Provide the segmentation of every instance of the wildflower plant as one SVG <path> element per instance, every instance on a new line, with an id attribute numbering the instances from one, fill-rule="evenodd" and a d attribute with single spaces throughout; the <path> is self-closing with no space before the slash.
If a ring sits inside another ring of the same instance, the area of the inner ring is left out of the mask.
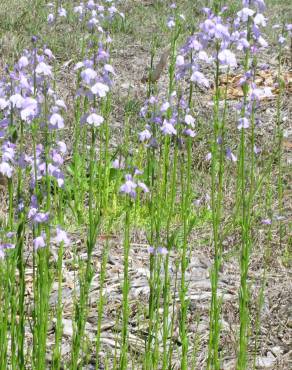
<path id="1" fill-rule="evenodd" d="M 203 7 L 198 23 L 193 18 L 191 25 L 181 10 L 184 5 L 179 3 L 163 4 L 159 2 L 152 9 L 166 11 L 167 15 L 159 19 L 167 44 L 158 63 L 159 71 L 154 69 L 154 57 L 160 41 L 157 35 L 152 36 L 150 68 L 146 86 L 136 95 L 137 103 L 128 96 L 120 99 L 119 66 L 115 59 L 117 30 L 125 33 L 128 17 L 118 8 L 127 9 L 127 3 L 109 0 L 80 2 L 58 1 L 46 3 L 48 39 L 44 46 L 45 35 L 32 36 L 30 45 L 16 59 L 15 63 L 6 65 L 0 83 L 0 185 L 4 184 L 4 205 L 0 217 L 0 368 L 77 369 L 89 366 L 124 369 L 140 367 L 147 370 L 178 368 L 185 370 L 198 367 L 198 353 L 202 353 L 202 364 L 208 369 L 221 369 L 225 354 L 225 333 L 222 329 L 225 299 L 221 281 L 226 259 L 232 254 L 238 257 L 239 284 L 238 295 L 238 324 L 234 332 L 236 369 L 256 367 L 268 264 L 274 232 L 277 228 L 281 247 L 285 242 L 285 223 L 282 108 L 285 84 L 282 75 L 282 55 L 291 35 L 291 25 L 275 25 L 273 29 L 279 57 L 276 85 L 260 86 L 257 74 L 269 67 L 261 63 L 262 54 L 269 46 L 266 30 L 268 25 L 264 0 L 243 0 L 241 8 L 223 7 L 220 1 L 214 1 L 211 8 Z M 200 310 L 193 315 L 194 306 L 190 286 L 192 282 L 192 259 L 200 246 L 208 244 L 211 250 L 209 323 L 206 328 L 207 343 L 199 343 Z M 249 270 L 257 235 L 264 231 L 267 244 L 263 254 L 264 263 L 256 309 L 254 343 L 251 339 L 253 306 Z M 262 102 L 275 97 L 275 90 L 277 95 L 273 143 L 267 155 L 260 139 L 262 124 Z M 59 52 L 59 29 L 80 32 L 79 49 L 64 64 Z M 147 256 L 146 266 L 136 271 L 149 283 L 140 290 L 147 298 L 132 300 L 131 276 L 136 269 L 136 244 Z M 108 273 L 110 265 L 119 272 L 117 283 L 118 297 L 113 309 L 106 303 L 116 298 L 109 287 L 110 277 Z M 67 278 L 67 264 L 71 265 L 70 305 L 72 312 L 65 311 L 63 286 Z M 229 101 L 229 85 L 237 76 L 240 99 L 234 103 Z M 68 68 L 71 79 L 68 83 L 71 98 L 62 96 L 63 69 Z M 103 335 L 104 328 L 114 326 L 114 340 Z M 88 328 L 92 309 L 95 321 L 90 323 L 94 329 L 90 334 Z M 276 205 L 273 172 L 277 168 Z M 233 245 L 224 250 L 228 238 L 236 240 Z M 144 239 L 144 243 L 136 243 L 136 233 Z M 64 355 L 64 339 L 71 350 Z M 123 124 L 115 125 L 121 111 Z M 249 355 L 251 345 L 255 353 L 252 359 Z M 141 350 L 134 347 L 141 338 Z M 113 261 L 116 250 L 120 261 Z M 113 347 L 112 355 L 106 348 Z M 137 335 L 135 344 L 132 331 Z"/>

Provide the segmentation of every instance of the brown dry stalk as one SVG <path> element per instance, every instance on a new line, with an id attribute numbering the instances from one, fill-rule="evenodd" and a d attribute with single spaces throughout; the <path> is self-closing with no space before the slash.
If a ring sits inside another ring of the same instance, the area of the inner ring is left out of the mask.
<path id="1" fill-rule="evenodd" d="M 161 56 L 158 63 L 155 67 L 147 76 L 143 76 L 141 82 L 145 83 L 150 81 L 151 82 L 157 82 L 159 79 L 167 64 L 168 59 L 170 52 L 170 46 L 168 45 L 167 47 L 163 49 Z"/>

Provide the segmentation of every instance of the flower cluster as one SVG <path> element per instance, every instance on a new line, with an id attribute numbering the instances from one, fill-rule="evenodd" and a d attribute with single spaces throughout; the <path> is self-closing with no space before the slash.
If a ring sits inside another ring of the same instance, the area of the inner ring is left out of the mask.
<path id="1" fill-rule="evenodd" d="M 11 178 L 15 167 L 18 166 L 23 169 L 30 165 L 32 169 L 32 176 L 34 179 L 34 161 L 36 158 L 37 166 L 38 178 L 44 175 L 45 164 L 41 157 L 43 150 L 42 143 L 36 147 L 36 152 L 28 156 L 25 152 L 26 148 L 22 148 L 20 153 L 18 146 L 10 140 L 15 140 L 12 135 L 20 131 L 21 124 L 24 127 L 22 131 L 25 133 L 36 129 L 40 130 L 56 131 L 64 128 L 63 111 L 67 109 L 64 101 L 60 99 L 52 87 L 52 81 L 53 77 L 52 68 L 49 63 L 54 57 L 50 49 L 46 48 L 40 49 L 35 48 L 31 51 L 25 50 L 23 54 L 15 65 L 12 71 L 7 70 L 7 74 L 0 82 L 0 108 L 2 116 L 0 123 L 1 131 L 0 140 L 3 139 L 0 172 L 7 177 Z M 51 175 L 61 178 L 59 173 L 56 168 L 50 168 Z M 52 157 L 56 157 L 56 153 L 52 151 Z M 62 144 L 63 151 L 65 144 Z"/>
<path id="2" fill-rule="evenodd" d="M 58 226 L 56 227 L 55 236 L 52 240 L 57 246 L 60 246 L 62 243 L 64 246 L 68 246 L 70 243 L 70 239 L 69 239 L 67 234 L 63 229 Z M 34 248 L 36 251 L 40 248 L 42 248 L 46 247 L 46 235 L 45 233 L 41 233 L 40 235 L 35 238 L 33 242 Z"/>
<path id="3" fill-rule="evenodd" d="M 176 80 L 178 82 L 187 76 L 193 84 L 197 85 L 201 88 L 209 88 L 213 83 L 205 73 L 204 69 L 216 68 L 216 64 L 223 71 L 228 71 L 240 68 L 240 58 L 236 57 L 234 50 L 240 51 L 244 54 L 249 51 L 251 58 L 243 73 L 243 77 L 239 81 L 240 85 L 247 93 L 244 101 L 235 106 L 238 115 L 237 126 L 238 130 L 247 129 L 251 126 L 251 115 L 253 114 L 263 98 L 269 98 L 273 97 L 272 91 L 270 87 L 259 88 L 255 82 L 255 65 L 252 61 L 253 57 L 262 49 L 269 46 L 260 28 L 266 28 L 267 21 L 266 17 L 262 14 L 265 9 L 265 4 L 263 0 L 255 1 L 243 1 L 243 8 L 237 12 L 235 19 L 232 21 L 223 14 L 228 8 L 224 7 L 219 14 L 214 14 L 210 8 L 204 8 L 203 11 L 206 15 L 206 19 L 199 25 L 199 31 L 188 38 L 176 57 Z M 231 149 L 227 147 L 226 152 L 227 159 L 233 162 L 237 161 L 236 155 L 232 153 Z M 169 124 L 165 126 L 169 133 L 174 134 L 174 129 L 170 130 Z M 148 132 L 143 132 L 142 138 L 150 137 Z M 257 154 L 261 151 L 255 147 L 254 152 Z M 209 153 L 206 158 L 211 160 L 211 153 Z M 289 25 L 284 28 L 289 32 Z M 216 142 L 221 145 L 220 140 Z M 259 122 L 255 117 L 255 122 Z"/>
<path id="4" fill-rule="evenodd" d="M 5 141 L 2 145 L 1 152 L 2 150 L 2 158 L 0 164 L 0 173 L 8 178 L 11 178 L 13 174 L 13 170 L 15 161 L 15 144 L 14 144 L 9 141 Z"/>
<path id="5" fill-rule="evenodd" d="M 9 232 L 4 235 L 4 239 L 5 241 L 2 240 L 0 243 L 0 261 L 4 259 L 5 257 L 5 251 L 7 251 L 15 248 L 15 244 L 13 241 L 13 240 L 15 236 L 15 232 Z"/>
<path id="6" fill-rule="evenodd" d="M 232 49 L 236 49 L 245 52 L 248 48 L 253 52 L 268 45 L 261 33 L 260 27 L 266 27 L 266 18 L 260 13 L 255 10 L 249 8 L 244 2 L 244 8 L 239 11 L 233 23 L 229 22 L 225 23 L 223 15 L 227 8 L 223 8 L 221 13 L 218 15 L 213 14 L 210 8 L 203 9 L 208 18 L 200 24 L 200 30 L 196 33 L 188 38 L 185 44 L 180 51 L 176 61 L 176 77 L 178 80 L 184 77 L 191 70 L 190 80 L 201 87 L 207 87 L 211 84 L 202 71 L 202 67 L 218 63 L 221 67 L 232 69 L 238 67 L 238 61 Z M 254 3 L 258 10 L 264 11 L 264 2 L 258 2 L 254 1 L 246 3 Z M 247 35 L 247 22 L 251 22 L 250 30 L 250 36 Z"/>
<path id="7" fill-rule="evenodd" d="M 109 22 L 113 20 L 116 16 L 125 17 L 124 13 L 119 12 L 113 1 L 95 2 L 94 0 L 90 0 L 86 3 L 82 2 L 78 5 L 74 6 L 73 11 L 74 15 L 76 16 L 78 21 L 82 22 L 86 22 L 88 29 L 91 30 L 95 29 L 99 32 L 103 33 L 104 31 L 102 26 L 104 22 Z M 68 16 L 68 12 L 64 7 L 57 4 L 51 2 L 47 4 L 49 11 L 47 18 L 48 24 L 53 24 L 59 20 L 60 21 Z"/>
<path id="8" fill-rule="evenodd" d="M 63 141 L 58 140 L 59 132 L 65 125 L 63 115 L 67 108 L 65 103 L 58 95 L 54 89 L 55 84 L 53 70 L 51 63 L 55 58 L 51 50 L 46 47 L 36 48 L 37 38 L 32 37 L 33 46 L 32 50 L 25 50 L 12 68 L 6 68 L 6 73 L 0 82 L 0 141 L 1 145 L 0 156 L 0 173 L 14 182 L 14 175 L 21 172 L 21 177 L 17 176 L 17 180 L 21 179 L 23 185 L 21 191 L 18 195 L 18 212 L 26 211 L 25 215 L 32 226 L 46 224 L 50 221 L 51 210 L 48 208 L 46 200 L 47 195 L 47 181 L 41 181 L 45 178 L 54 181 L 58 187 L 63 187 L 65 175 L 62 170 L 65 155 L 67 150 L 66 145 Z M 35 245 L 41 246 L 42 235 L 41 230 Z M 26 192 L 29 181 L 26 176 L 30 176 L 30 190 Z M 26 199 L 30 199 L 30 203 L 26 208 Z M 34 145 L 30 144 L 33 139 Z M 3 245 L 0 250 L 3 252 Z"/>
<path id="9" fill-rule="evenodd" d="M 106 96 L 109 91 L 109 87 L 112 85 L 111 76 L 115 74 L 113 67 L 108 63 L 110 56 L 108 50 L 106 50 L 100 41 L 96 51 L 92 49 L 93 56 L 81 62 L 79 62 L 75 65 L 74 69 L 80 73 L 81 80 L 82 82 L 82 86 L 78 92 L 78 95 L 86 95 L 91 101 L 94 96 L 102 98 Z M 89 51 L 90 47 L 94 49 L 94 45 L 89 45 Z M 110 39 L 107 39 L 107 43 L 111 41 Z"/>
<path id="10" fill-rule="evenodd" d="M 136 198 L 138 188 L 139 189 L 144 193 L 148 193 L 149 191 L 148 187 L 142 182 L 136 179 L 135 176 L 142 173 L 141 172 L 136 170 L 133 177 L 131 174 L 129 174 L 125 175 L 125 183 L 121 185 L 120 190 L 121 193 L 128 195 L 132 198 Z"/>
<path id="11" fill-rule="evenodd" d="M 168 101 L 159 102 L 158 98 L 153 96 L 148 99 L 140 111 L 140 116 L 146 123 L 144 129 L 138 135 L 139 141 L 147 146 L 155 148 L 158 147 L 159 137 L 172 136 L 178 137 L 182 143 L 184 137 L 196 137 L 195 129 L 195 119 L 192 114 L 185 101 L 184 98 L 178 98 L 175 90 Z"/>
<path id="12" fill-rule="evenodd" d="M 42 107 L 46 101 L 46 106 L 52 105 L 52 110 L 58 111 L 61 108 L 59 99 L 51 86 L 51 81 L 53 77 L 52 68 L 49 63 L 54 57 L 50 49 L 49 48 L 39 49 L 34 48 L 32 51 L 25 50 L 12 71 L 6 70 L 7 74 L 0 82 L 0 108 L 4 117 L 1 122 L 1 138 L 5 135 L 3 131 L 7 129 L 9 120 L 13 114 L 14 121 L 16 117 L 25 123 L 30 125 L 35 119 L 39 118 L 48 119 L 42 115 L 47 112 L 42 111 Z M 53 128 L 62 128 L 55 124 Z"/>
<path id="13" fill-rule="evenodd" d="M 168 254 L 168 252 L 167 248 L 160 246 L 156 248 L 152 246 L 151 245 L 148 249 L 148 251 L 151 255 L 155 256 L 159 255 L 164 256 Z"/>
<path id="14" fill-rule="evenodd" d="M 88 57 L 81 62 L 78 62 L 73 69 L 77 72 L 80 81 L 80 85 L 77 93 L 77 97 L 85 97 L 92 102 L 106 97 L 109 92 L 112 85 L 112 78 L 115 74 L 114 68 L 109 63 L 109 51 L 104 46 L 102 42 L 98 43 L 97 48 L 91 41 L 88 46 Z M 92 107 L 86 112 L 85 112 L 81 118 L 81 124 L 86 124 L 95 127 L 99 127 L 104 122 L 104 118 L 99 113 L 94 102 Z M 107 43 L 111 42 L 110 38 L 106 38 Z"/>
<path id="15" fill-rule="evenodd" d="M 62 141 L 58 141 L 55 145 L 49 152 L 49 157 L 45 159 L 44 152 L 44 148 L 42 144 L 37 145 L 35 158 L 31 158 L 27 156 L 27 160 L 31 165 L 31 188 L 35 188 L 35 180 L 39 181 L 48 176 L 55 180 L 58 187 L 62 188 L 64 185 L 64 174 L 61 168 L 64 162 L 64 155 L 66 154 L 67 150 L 66 144 Z M 34 162 L 36 165 L 36 174 L 35 169 Z"/>

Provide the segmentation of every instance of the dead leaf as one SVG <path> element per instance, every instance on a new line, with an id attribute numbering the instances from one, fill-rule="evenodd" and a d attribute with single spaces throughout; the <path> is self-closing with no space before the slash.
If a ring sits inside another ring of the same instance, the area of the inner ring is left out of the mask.
<path id="1" fill-rule="evenodd" d="M 221 96 L 227 95 L 227 99 L 237 99 L 243 97 L 244 95 L 242 88 L 240 85 L 240 81 L 244 74 L 239 74 L 237 75 L 221 75 L 219 85 Z M 261 100 L 271 99 L 275 98 L 278 93 L 279 95 L 278 79 L 278 75 L 276 71 L 259 71 L 256 75 L 254 81 L 259 89 L 270 88 L 272 95 L 268 95 L 263 94 Z M 286 93 L 292 93 L 292 72 L 284 72 L 281 77 L 284 83 Z"/>

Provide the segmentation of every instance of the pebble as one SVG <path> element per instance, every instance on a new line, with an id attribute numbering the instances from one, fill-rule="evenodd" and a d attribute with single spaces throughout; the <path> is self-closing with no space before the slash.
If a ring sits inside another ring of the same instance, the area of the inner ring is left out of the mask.
<path id="1" fill-rule="evenodd" d="M 276 359 L 271 352 L 268 352 L 267 355 L 267 357 L 257 357 L 256 362 L 256 368 L 259 369 L 268 369 L 272 368 L 276 360 Z"/>

